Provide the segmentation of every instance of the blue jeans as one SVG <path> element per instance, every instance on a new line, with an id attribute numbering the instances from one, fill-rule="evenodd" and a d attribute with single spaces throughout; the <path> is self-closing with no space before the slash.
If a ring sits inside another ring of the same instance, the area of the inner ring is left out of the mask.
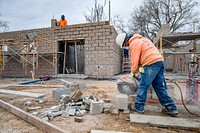
<path id="1" fill-rule="evenodd" d="M 144 106 L 146 101 L 147 95 L 147 91 L 151 84 L 152 84 L 153 87 L 156 93 L 158 98 L 161 105 L 167 109 L 172 110 L 177 110 L 177 108 L 174 102 L 169 96 L 166 90 L 167 89 L 166 86 L 164 75 L 164 62 L 162 61 L 160 61 L 153 64 L 146 66 L 144 66 L 144 73 L 140 73 L 140 78 L 138 88 L 137 97 L 135 103 L 135 108 L 140 111 L 144 111 Z"/>
<path id="2" fill-rule="evenodd" d="M 129 52 L 128 54 L 129 50 L 128 49 L 124 49 L 124 56 L 125 58 L 129 58 Z"/>

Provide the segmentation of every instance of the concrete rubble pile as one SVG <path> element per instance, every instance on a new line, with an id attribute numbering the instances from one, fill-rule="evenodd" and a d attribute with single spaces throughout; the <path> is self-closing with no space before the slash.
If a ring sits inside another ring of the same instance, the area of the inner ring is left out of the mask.
<path id="1" fill-rule="evenodd" d="M 42 119 L 46 120 L 47 121 L 51 120 L 55 117 L 60 116 L 67 118 L 71 116 L 75 116 L 80 117 L 84 116 L 85 114 L 89 112 L 92 115 L 97 115 L 103 113 L 101 112 L 108 113 L 111 108 L 114 108 L 114 105 L 110 103 L 106 103 L 110 100 L 104 101 L 100 100 L 96 97 L 92 95 L 88 96 L 83 96 L 83 93 L 80 91 L 76 91 L 78 92 L 74 92 L 72 95 L 62 95 L 61 97 L 60 104 L 57 106 L 52 106 L 51 108 L 47 108 L 42 114 Z M 77 118 L 77 122 L 81 122 L 80 118 Z"/>

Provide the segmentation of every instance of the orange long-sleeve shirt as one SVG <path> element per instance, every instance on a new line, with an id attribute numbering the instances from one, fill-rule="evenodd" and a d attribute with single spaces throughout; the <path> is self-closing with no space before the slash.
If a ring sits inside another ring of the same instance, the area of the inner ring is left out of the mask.
<path id="1" fill-rule="evenodd" d="M 60 19 L 57 25 L 58 26 L 66 26 L 67 24 L 67 20 L 65 18 L 64 20 Z"/>
<path id="2" fill-rule="evenodd" d="M 161 54 L 152 42 L 146 38 L 145 38 L 138 34 L 136 34 L 130 38 L 128 44 L 129 42 L 130 56 L 131 68 L 131 72 L 134 74 L 137 70 L 139 65 L 140 66 L 150 65 L 158 61 L 163 61 L 163 56 Z"/>

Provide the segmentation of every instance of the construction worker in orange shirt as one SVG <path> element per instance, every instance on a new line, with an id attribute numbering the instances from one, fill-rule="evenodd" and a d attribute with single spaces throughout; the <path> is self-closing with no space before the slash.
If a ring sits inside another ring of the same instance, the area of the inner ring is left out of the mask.
<path id="1" fill-rule="evenodd" d="M 66 20 L 64 15 L 61 15 L 61 19 L 58 21 L 57 26 L 66 26 L 67 24 L 67 20 Z"/>
<path id="2" fill-rule="evenodd" d="M 137 97 L 135 102 L 136 103 L 131 106 L 130 110 L 143 114 L 144 112 L 144 107 L 146 102 L 147 96 L 147 91 L 151 84 L 154 89 L 158 97 L 160 103 L 163 107 L 162 112 L 170 115 L 174 116 L 178 115 L 178 112 L 177 107 L 174 102 L 168 94 L 166 89 L 167 89 L 164 76 L 164 61 L 163 57 L 159 51 L 152 42 L 148 39 L 138 34 L 132 34 L 122 33 L 117 36 L 116 40 L 117 44 L 121 46 L 121 47 L 125 46 L 129 46 L 130 54 L 131 72 L 131 76 L 133 76 L 134 77 L 137 70 L 139 67 L 140 77 L 138 87 Z"/>

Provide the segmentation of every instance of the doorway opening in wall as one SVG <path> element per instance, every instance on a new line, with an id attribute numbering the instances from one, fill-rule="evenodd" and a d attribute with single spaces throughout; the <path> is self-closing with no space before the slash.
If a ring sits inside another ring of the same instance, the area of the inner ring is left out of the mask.
<path id="1" fill-rule="evenodd" d="M 85 43 L 84 39 L 79 39 L 81 40 L 74 40 L 58 41 L 58 53 L 61 55 L 58 55 L 58 74 L 85 74 Z"/>

